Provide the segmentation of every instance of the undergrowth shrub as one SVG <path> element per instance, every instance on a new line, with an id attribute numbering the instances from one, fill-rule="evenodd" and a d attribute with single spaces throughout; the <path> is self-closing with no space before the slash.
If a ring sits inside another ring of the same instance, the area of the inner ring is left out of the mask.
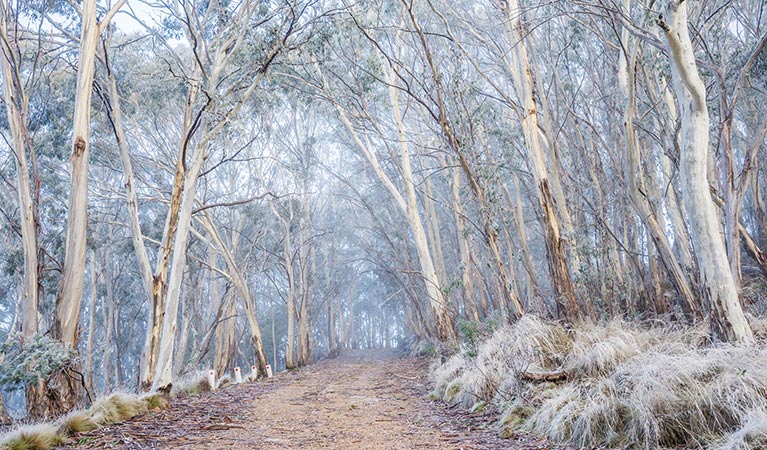
<path id="1" fill-rule="evenodd" d="M 602 446 L 628 448 L 693 447 L 747 449 L 767 448 L 767 348 L 762 344 L 751 347 L 711 347 L 705 325 L 684 329 L 642 327 L 619 321 L 598 325 L 584 323 L 568 330 L 558 324 L 545 322 L 533 316 L 525 316 L 514 325 L 500 329 L 486 341 L 478 345 L 475 358 L 460 353 L 432 370 L 433 396 L 469 408 L 480 402 L 488 402 L 501 412 L 500 435 L 508 437 L 519 431 L 526 431 L 577 446 Z M 547 378 L 536 374 L 550 375 L 557 382 L 541 382 Z"/>

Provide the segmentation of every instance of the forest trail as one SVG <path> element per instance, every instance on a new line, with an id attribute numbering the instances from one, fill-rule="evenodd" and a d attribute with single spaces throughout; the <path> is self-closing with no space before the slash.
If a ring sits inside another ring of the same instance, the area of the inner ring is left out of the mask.
<path id="1" fill-rule="evenodd" d="M 333 360 L 326 360 L 298 371 L 280 374 L 269 380 L 232 387 L 194 397 L 175 399 L 170 410 L 149 413 L 125 423 L 82 435 L 72 449 L 116 448 L 125 449 L 179 449 L 198 450 L 221 449 L 447 449 L 534 449 L 551 447 L 531 439 L 513 441 L 497 439 L 493 415 L 462 413 L 458 408 L 449 410 L 441 404 L 428 400 L 428 361 L 422 359 L 400 358 L 390 352 L 356 352 Z"/>

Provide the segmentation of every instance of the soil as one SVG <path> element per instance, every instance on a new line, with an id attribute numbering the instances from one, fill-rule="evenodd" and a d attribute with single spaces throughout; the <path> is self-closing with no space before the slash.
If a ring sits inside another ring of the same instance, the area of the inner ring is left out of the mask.
<path id="1" fill-rule="evenodd" d="M 268 380 L 242 384 L 191 397 L 173 399 L 173 407 L 164 411 L 152 411 L 129 421 L 77 436 L 67 449 L 180 449 L 197 450 L 220 449 L 456 449 L 542 449 L 555 447 L 527 435 L 504 440 L 497 437 L 497 412 L 473 414 L 428 399 L 428 361 L 424 359 L 402 358 L 390 352 L 360 351 L 334 359 L 322 361 L 304 369 L 278 374 Z"/>

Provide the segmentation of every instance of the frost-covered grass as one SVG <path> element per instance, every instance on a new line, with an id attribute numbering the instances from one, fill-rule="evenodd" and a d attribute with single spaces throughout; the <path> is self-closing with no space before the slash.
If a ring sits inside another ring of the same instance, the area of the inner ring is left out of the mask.
<path id="1" fill-rule="evenodd" d="M 191 396 L 198 395 L 204 392 L 208 392 L 212 390 L 205 371 L 197 371 L 189 374 L 177 380 L 174 384 L 172 390 L 172 395 L 181 397 L 189 395 Z"/>
<path id="2" fill-rule="evenodd" d="M 60 444 L 67 442 L 69 438 L 77 434 L 112 424 L 119 423 L 151 410 L 168 408 L 170 404 L 167 395 L 156 393 L 139 395 L 117 392 L 98 399 L 87 409 L 72 412 L 54 422 L 23 426 L 11 432 L 0 438 L 0 449 L 7 450 L 49 450 Z"/>
<path id="3" fill-rule="evenodd" d="M 481 402 L 488 402 L 500 411 L 501 436 L 511 436 L 517 431 L 525 431 L 577 446 L 602 446 L 628 448 L 688 447 L 726 449 L 748 449 L 767 448 L 767 348 L 764 343 L 748 348 L 723 346 L 710 348 L 706 329 L 702 326 L 684 330 L 645 327 L 617 321 L 599 325 L 583 324 L 567 329 L 558 324 L 543 321 L 533 316 L 526 316 L 512 326 L 501 329 L 479 346 L 475 358 L 459 353 L 432 370 L 433 396 L 469 408 Z M 566 374 L 555 382 L 528 381 L 530 374 Z"/>

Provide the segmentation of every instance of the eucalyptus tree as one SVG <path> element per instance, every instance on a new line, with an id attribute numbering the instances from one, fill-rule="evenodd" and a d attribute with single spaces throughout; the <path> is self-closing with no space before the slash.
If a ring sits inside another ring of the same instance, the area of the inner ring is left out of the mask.
<path id="1" fill-rule="evenodd" d="M 16 175 L 16 188 L 20 216 L 19 227 L 22 243 L 24 264 L 21 294 L 22 310 L 22 335 L 28 338 L 38 332 L 38 305 L 39 287 L 38 278 L 41 265 L 38 260 L 39 216 L 39 203 L 40 187 L 36 156 L 33 141 L 29 131 L 30 107 L 30 90 L 38 82 L 44 62 L 40 60 L 40 55 L 34 56 L 30 62 L 26 47 L 34 47 L 34 35 L 18 24 L 19 18 L 24 16 L 23 5 L 10 3 L 6 0 L 0 6 L 0 49 L 2 53 L 0 60 L 0 68 L 3 80 L 3 97 L 6 108 L 7 119 L 11 134 L 11 145 L 14 156 Z M 43 45 L 38 39 L 37 46 Z M 25 63 L 32 68 L 24 67 Z"/>
<path id="2" fill-rule="evenodd" d="M 744 315 L 740 302 L 735 278 L 729 264 L 715 205 L 710 193 L 707 163 L 710 150 L 709 137 L 709 115 L 706 100 L 706 86 L 699 72 L 689 31 L 687 8 L 687 1 L 670 0 L 658 24 L 663 30 L 666 38 L 671 65 L 674 90 L 680 110 L 681 130 L 681 147 L 680 162 L 682 172 L 683 199 L 686 207 L 705 297 L 709 302 L 712 332 L 715 338 L 723 341 L 747 344 L 753 342 L 753 333 Z"/>
<path id="3" fill-rule="evenodd" d="M 109 25 L 112 18 L 127 0 L 118 0 L 114 5 L 110 5 L 101 18 L 98 17 L 97 0 L 84 0 L 81 5 L 75 5 L 81 21 L 79 44 L 77 81 L 73 122 L 71 165 L 71 185 L 67 218 L 67 227 L 61 286 L 56 306 L 56 315 L 53 330 L 55 336 L 64 343 L 74 347 L 77 343 L 77 331 L 84 286 L 87 238 L 88 174 L 88 160 L 90 141 L 91 102 L 98 42 L 102 33 Z M 76 386 L 72 385 L 72 394 L 62 396 L 62 405 L 66 411 L 74 406 Z"/>
<path id="4" fill-rule="evenodd" d="M 359 50 L 346 51 L 338 45 L 328 51 L 353 70 L 347 70 L 348 77 L 340 71 L 316 63 L 312 86 L 322 97 L 333 105 L 343 126 L 351 138 L 354 146 L 366 160 L 395 203 L 398 209 L 407 219 L 412 237 L 412 242 L 417 251 L 421 277 L 437 326 L 439 338 L 450 341 L 455 339 L 454 317 L 443 290 L 444 281 L 439 278 L 424 221 L 419 205 L 413 166 L 417 153 L 411 142 L 410 133 L 402 112 L 410 106 L 412 99 L 400 97 L 402 93 L 397 80 L 398 76 L 394 66 L 374 45 L 366 44 L 363 37 L 357 36 L 354 40 L 374 52 L 372 61 L 362 57 Z M 392 177 L 385 165 L 394 164 L 397 178 Z M 390 159 L 383 162 L 379 154 L 389 155 Z M 377 79 L 384 80 L 379 84 L 374 84 Z M 378 107 L 384 101 L 385 107 Z M 348 87 L 352 92 L 344 92 Z M 347 29 L 344 36 L 349 36 Z"/>

